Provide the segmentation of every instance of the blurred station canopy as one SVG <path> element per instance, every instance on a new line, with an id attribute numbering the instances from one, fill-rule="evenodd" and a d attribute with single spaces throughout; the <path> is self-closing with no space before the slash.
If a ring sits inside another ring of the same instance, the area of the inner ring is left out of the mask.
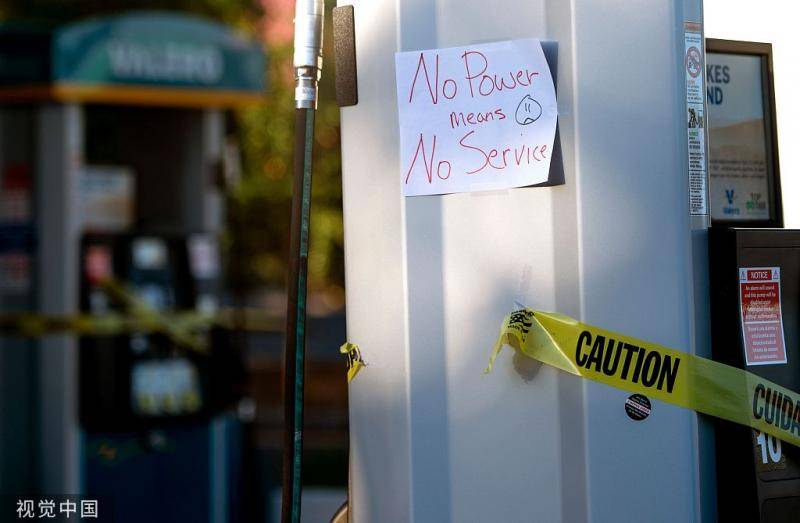
<path id="1" fill-rule="evenodd" d="M 90 19 L 45 31 L 15 24 L 0 25 L 0 101 L 52 100 L 64 102 L 115 103 L 178 106 L 233 106 L 260 101 L 265 87 L 266 59 L 260 43 L 246 38 L 227 27 L 195 16 L 153 11 L 147 11 Z"/>

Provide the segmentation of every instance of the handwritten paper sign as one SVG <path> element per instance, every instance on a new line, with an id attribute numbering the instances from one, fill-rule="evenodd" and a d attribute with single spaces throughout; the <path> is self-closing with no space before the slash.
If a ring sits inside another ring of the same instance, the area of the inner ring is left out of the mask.
<path id="1" fill-rule="evenodd" d="M 539 39 L 518 40 L 443 49 L 396 53 L 396 70 L 401 140 L 401 169 L 404 194 L 410 196 L 503 189 L 547 182 L 557 122 L 557 110 L 554 84 Z"/>

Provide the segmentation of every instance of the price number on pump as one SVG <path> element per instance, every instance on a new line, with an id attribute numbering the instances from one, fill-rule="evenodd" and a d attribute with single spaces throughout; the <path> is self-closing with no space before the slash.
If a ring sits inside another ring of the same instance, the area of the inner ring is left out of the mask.
<path id="1" fill-rule="evenodd" d="M 782 454 L 781 440 L 771 435 L 758 431 L 754 431 L 757 435 L 755 439 L 756 441 L 756 445 L 760 451 L 760 458 L 762 464 L 766 465 L 780 462 Z"/>

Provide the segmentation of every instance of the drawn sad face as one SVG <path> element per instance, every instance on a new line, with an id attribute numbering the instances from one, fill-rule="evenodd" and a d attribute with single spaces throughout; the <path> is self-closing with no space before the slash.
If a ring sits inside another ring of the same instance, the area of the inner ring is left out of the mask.
<path id="1" fill-rule="evenodd" d="M 542 106 L 529 95 L 526 95 L 520 102 L 516 110 L 515 116 L 516 122 L 523 126 L 528 125 L 538 120 L 542 113 Z"/>

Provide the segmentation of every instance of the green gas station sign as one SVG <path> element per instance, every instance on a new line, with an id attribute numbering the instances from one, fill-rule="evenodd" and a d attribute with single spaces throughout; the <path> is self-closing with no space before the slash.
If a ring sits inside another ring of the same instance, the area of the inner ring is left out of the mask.
<path id="1" fill-rule="evenodd" d="M 263 52 L 258 45 L 243 39 L 225 27 L 196 18 L 183 16 L 145 13 L 92 20 L 57 30 L 53 44 L 53 72 L 56 81 L 82 84 L 109 83 L 185 86 L 251 91 L 262 91 L 265 66 Z"/>
<path id="2" fill-rule="evenodd" d="M 114 101 L 117 94 L 126 99 L 168 101 L 171 97 L 180 103 L 193 98 L 237 101 L 239 97 L 251 98 L 263 92 L 265 85 L 266 59 L 260 44 L 243 37 L 227 27 L 197 17 L 159 12 L 139 12 L 117 16 L 91 19 L 62 27 L 48 33 L 21 35 L 19 31 L 0 31 L 0 65 L 5 65 L 0 72 L 0 85 L 22 87 L 46 85 L 54 97 Z M 45 66 L 20 70 L 14 65 L 39 64 Z M 31 43 L 21 48 L 18 44 L 25 41 Z"/>

